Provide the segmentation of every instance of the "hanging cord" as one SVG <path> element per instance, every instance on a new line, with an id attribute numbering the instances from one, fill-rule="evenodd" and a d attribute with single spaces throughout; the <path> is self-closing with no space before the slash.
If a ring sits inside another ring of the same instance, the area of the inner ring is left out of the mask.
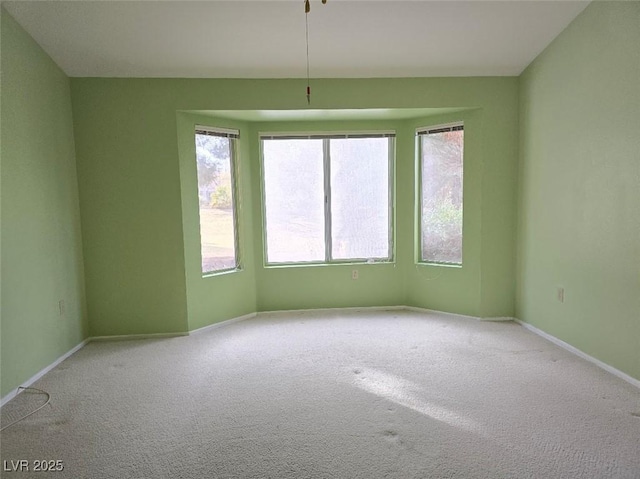
<path id="1" fill-rule="evenodd" d="M 308 104 L 310 105 L 310 98 L 311 94 L 310 83 L 310 78 L 309 55 L 309 39 L 308 16 L 310 8 L 309 0 L 305 0 L 305 22 L 306 44 L 306 70 L 307 80 L 306 95 Z"/>
<path id="2" fill-rule="evenodd" d="M 16 424 L 37 412 L 48 404 L 49 404 L 51 397 L 49 393 L 43 390 L 37 388 L 29 387 L 19 387 L 18 390 L 29 390 L 38 392 L 47 396 L 47 401 L 36 409 L 20 418 L 1 428 L 0 427 L 0 432 Z"/>
<path id="3" fill-rule="evenodd" d="M 308 15 L 310 11 L 310 0 L 305 0 L 304 4 L 305 10 L 305 24 L 306 46 L 306 68 L 307 80 L 306 95 L 308 104 L 310 105 L 311 90 L 310 85 L 309 48 L 309 36 Z M 328 0 L 322 0 L 322 4 L 326 4 Z"/>

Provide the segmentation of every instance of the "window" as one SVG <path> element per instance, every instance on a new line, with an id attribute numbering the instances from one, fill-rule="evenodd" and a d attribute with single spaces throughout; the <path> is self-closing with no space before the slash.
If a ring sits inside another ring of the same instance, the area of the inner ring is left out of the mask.
<path id="1" fill-rule="evenodd" d="M 262 135 L 263 179 L 266 263 L 320 263 L 366 261 L 390 261 L 392 257 L 392 173 L 394 142 L 394 133 L 377 133 L 352 135 L 316 135 L 292 136 Z"/>
<path id="2" fill-rule="evenodd" d="M 239 267 L 238 255 L 235 178 L 234 165 L 235 143 L 239 136 L 238 131 L 196 126 L 195 139 L 198 185 L 201 250 L 201 265 L 203 275 L 236 269 Z"/>
<path id="3" fill-rule="evenodd" d="M 420 262 L 462 265 L 463 215 L 463 163 L 464 129 L 462 123 L 417 130 L 419 151 L 420 171 L 420 236 L 421 240 L 420 255 Z"/>

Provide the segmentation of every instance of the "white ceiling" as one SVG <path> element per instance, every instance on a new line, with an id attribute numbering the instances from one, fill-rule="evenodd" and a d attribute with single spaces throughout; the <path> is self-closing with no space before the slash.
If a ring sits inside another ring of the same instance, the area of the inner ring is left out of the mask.
<path id="1" fill-rule="evenodd" d="M 304 0 L 258 1 L 52 1 L 3 2 L 4 6 L 70 77 L 196 77 L 219 78 L 297 78 L 306 76 Z M 510 76 L 519 74 L 589 3 L 582 1 L 473 1 L 329 0 L 325 6 L 318 0 L 311 0 L 311 11 L 309 15 L 310 71 L 312 77 Z"/>

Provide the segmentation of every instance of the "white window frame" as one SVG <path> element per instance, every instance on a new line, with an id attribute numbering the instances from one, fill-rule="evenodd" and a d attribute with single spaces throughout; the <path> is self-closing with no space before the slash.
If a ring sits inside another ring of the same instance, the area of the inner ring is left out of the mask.
<path id="1" fill-rule="evenodd" d="M 425 260 L 423 256 L 422 246 L 423 234 L 423 222 L 422 213 L 423 193 L 422 184 L 423 163 L 422 144 L 421 137 L 425 135 L 450 131 L 465 130 L 463 121 L 449 123 L 417 128 L 415 133 L 417 157 L 417 190 L 418 194 L 416 203 L 417 211 L 418 234 L 416 243 L 416 263 L 423 265 L 454 267 L 462 267 L 464 260 L 464 169 L 464 150 L 463 157 L 462 172 L 463 180 L 462 184 L 463 208 L 461 258 L 460 263 Z"/>
<path id="2" fill-rule="evenodd" d="M 229 139 L 229 153 L 231 184 L 231 198 L 233 218 L 234 238 L 234 260 L 235 264 L 233 267 L 204 271 L 202 267 L 202 232 L 200 228 L 200 206 L 198 200 L 198 228 L 200 251 L 200 268 L 202 277 L 204 278 L 237 271 L 242 271 L 243 267 L 240 251 L 239 230 L 238 192 L 237 173 L 237 142 L 240 138 L 239 130 L 217 127 L 199 125 L 195 125 L 194 137 L 199 134 L 213 136 L 224 137 Z M 198 190 L 198 198 L 199 196 L 199 185 L 195 185 Z M 197 174 L 197 164 L 196 166 L 196 176 Z"/>
<path id="3" fill-rule="evenodd" d="M 305 265 L 318 265 L 394 263 L 395 259 L 395 187 L 395 131 L 359 131 L 357 132 L 263 132 L 259 133 L 260 146 L 263 232 L 263 250 L 264 266 L 269 267 L 296 266 Z M 288 139 L 323 139 L 324 221 L 325 258 L 323 260 L 311 261 L 300 261 L 268 262 L 267 237 L 266 193 L 264 167 L 264 140 L 285 140 Z M 361 258 L 333 259 L 332 254 L 331 190 L 330 145 L 330 139 L 369 138 L 383 138 L 388 138 L 388 246 L 389 256 L 385 258 Z"/>

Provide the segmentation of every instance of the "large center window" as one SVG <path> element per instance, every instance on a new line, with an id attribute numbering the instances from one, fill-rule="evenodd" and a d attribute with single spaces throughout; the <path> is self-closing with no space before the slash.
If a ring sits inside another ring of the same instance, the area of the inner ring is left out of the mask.
<path id="1" fill-rule="evenodd" d="M 394 140 L 394 133 L 376 133 L 372 134 L 290 135 L 261 135 L 265 226 L 265 251 L 267 264 L 365 262 L 391 261 L 393 257 L 392 232 L 392 199 Z"/>

